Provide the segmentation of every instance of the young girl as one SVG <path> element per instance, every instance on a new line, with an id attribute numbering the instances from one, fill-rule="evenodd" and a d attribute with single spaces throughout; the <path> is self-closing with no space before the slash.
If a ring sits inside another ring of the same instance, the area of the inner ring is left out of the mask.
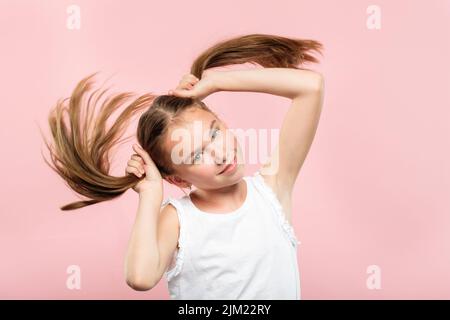
<path id="1" fill-rule="evenodd" d="M 167 279 L 170 294 L 173 299 L 300 299 L 300 282 L 297 260 L 297 239 L 291 224 L 291 197 L 296 179 L 309 150 L 317 128 L 323 102 L 323 78 L 320 73 L 297 67 L 306 62 L 318 62 L 311 52 L 321 53 L 322 45 L 314 40 L 302 40 L 262 34 L 251 34 L 219 42 L 204 52 L 194 61 L 190 73 L 182 78 L 177 88 L 164 95 L 145 94 L 133 100 L 106 131 L 106 123 L 111 114 L 130 97 L 131 93 L 121 93 L 108 98 L 101 106 L 98 116 L 94 120 L 92 108 L 106 91 L 96 91 L 86 100 L 85 95 L 91 88 L 91 75 L 79 82 L 67 106 L 60 100 L 49 118 L 54 145 L 53 149 L 47 144 L 52 156 L 53 166 L 47 162 L 75 191 L 90 199 L 65 205 L 61 210 L 71 210 L 114 198 L 131 188 L 139 194 L 139 206 L 129 242 L 125 263 L 125 275 L 128 285 L 137 290 L 148 290 L 154 287 L 163 276 Z M 269 93 L 291 99 L 291 105 L 283 122 L 277 147 L 269 159 L 253 175 L 245 175 L 242 149 L 224 121 L 200 100 L 217 91 L 248 91 Z M 139 145 L 135 144 L 124 177 L 109 176 L 109 152 L 117 144 L 131 116 L 146 108 L 138 121 L 137 135 Z M 179 199 L 169 197 L 163 201 L 163 180 L 182 188 L 196 188 Z M 248 62 L 258 64 L 264 68 L 246 70 L 211 71 L 206 69 Z M 174 151 L 179 146 L 180 140 L 183 144 L 183 161 L 179 161 Z M 69 112 L 70 132 L 63 121 L 63 110 Z M 201 143 L 190 147 L 195 139 Z M 173 139 L 181 133 L 181 139 Z"/>

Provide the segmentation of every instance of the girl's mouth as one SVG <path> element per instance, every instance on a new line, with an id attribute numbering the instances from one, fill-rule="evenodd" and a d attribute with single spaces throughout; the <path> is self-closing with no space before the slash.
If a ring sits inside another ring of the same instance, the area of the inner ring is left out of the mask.
<path id="1" fill-rule="evenodd" d="M 227 165 L 219 174 L 219 175 L 226 174 L 230 174 L 234 172 L 236 167 L 237 167 L 237 159 L 236 152 L 233 159 L 233 162 Z"/>

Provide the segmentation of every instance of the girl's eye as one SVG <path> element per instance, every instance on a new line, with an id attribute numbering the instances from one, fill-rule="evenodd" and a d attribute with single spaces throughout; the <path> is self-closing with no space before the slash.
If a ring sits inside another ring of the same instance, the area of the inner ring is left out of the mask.
<path id="1" fill-rule="evenodd" d="M 196 162 L 199 161 L 201 157 L 199 156 L 202 155 L 203 152 L 198 152 L 200 153 L 196 153 L 193 159 L 195 163 Z"/>
<path id="2" fill-rule="evenodd" d="M 203 151 L 196 153 L 193 158 L 193 162 L 196 163 L 201 159 L 201 155 L 203 154 Z M 213 136 L 212 134 L 212 139 L 215 139 L 216 135 L 217 137 L 218 132 L 222 131 L 218 128 L 217 127 L 214 131 Z"/>
<path id="3" fill-rule="evenodd" d="M 220 129 L 216 128 L 212 137 L 213 137 L 213 139 L 216 137 L 218 132 L 220 132 Z"/>

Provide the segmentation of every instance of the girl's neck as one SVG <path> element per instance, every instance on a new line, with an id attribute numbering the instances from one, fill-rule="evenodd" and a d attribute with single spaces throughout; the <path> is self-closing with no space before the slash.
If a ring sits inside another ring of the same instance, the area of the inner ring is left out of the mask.
<path id="1" fill-rule="evenodd" d="M 245 200 L 247 195 L 247 185 L 243 178 L 240 181 L 232 185 L 223 188 L 211 190 L 197 189 L 189 194 L 192 202 L 200 209 L 204 211 L 225 212 L 232 211 L 240 207 Z"/>

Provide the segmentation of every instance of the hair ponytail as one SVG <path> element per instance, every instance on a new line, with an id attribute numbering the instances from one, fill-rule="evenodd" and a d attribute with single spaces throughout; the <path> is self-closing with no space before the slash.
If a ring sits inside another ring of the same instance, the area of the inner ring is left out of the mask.
<path id="1" fill-rule="evenodd" d="M 126 139 L 119 140 L 123 133 L 130 118 L 141 110 L 149 107 L 154 96 L 145 94 L 132 101 L 119 116 L 110 129 L 106 131 L 106 124 L 112 113 L 132 97 L 132 93 L 122 93 L 110 96 L 101 105 L 97 116 L 94 120 L 95 108 L 102 96 L 106 93 L 107 89 L 100 92 L 97 90 L 87 96 L 92 87 L 93 74 L 80 81 L 72 93 L 68 103 L 65 103 L 67 99 L 59 100 L 49 116 L 48 120 L 53 140 L 53 147 L 43 137 L 51 156 L 51 163 L 44 158 L 45 162 L 60 176 L 64 179 L 68 186 L 76 192 L 91 199 L 73 203 L 63 206 L 60 210 L 72 210 L 117 197 L 136 184 L 137 178 L 130 175 L 122 177 L 114 177 L 109 175 L 110 163 L 110 152 L 112 148 L 123 143 Z M 70 126 L 65 125 L 64 116 L 67 112 Z"/>
<path id="2" fill-rule="evenodd" d="M 52 146 L 43 136 L 51 157 L 51 162 L 44 160 L 68 185 L 73 191 L 89 199 L 63 205 L 60 210 L 73 210 L 118 197 L 138 183 L 141 179 L 131 174 L 121 177 L 111 176 L 109 172 L 111 151 L 131 137 L 120 139 L 133 116 L 141 114 L 137 130 L 137 138 L 139 143 L 155 162 L 163 177 L 173 173 L 171 166 L 161 142 L 170 124 L 186 109 L 196 107 L 212 112 L 203 102 L 197 99 L 163 95 L 158 96 L 148 93 L 133 98 L 134 94 L 127 92 L 107 96 L 102 104 L 98 103 L 108 90 L 90 92 L 92 88 L 95 73 L 79 81 L 69 98 L 59 100 L 51 111 L 48 120 L 52 136 Z M 250 34 L 219 42 L 201 53 L 192 64 L 191 73 L 200 79 L 206 69 L 236 64 L 255 63 L 267 67 L 300 68 L 299 66 L 307 62 L 319 62 L 312 54 L 313 50 L 321 54 L 322 44 L 314 40 L 303 40 L 263 34 Z M 107 128 L 108 121 L 112 113 L 124 105 L 126 106 L 111 126 Z M 64 120 L 64 113 L 68 114 L 68 126 Z M 98 108 L 98 114 L 94 117 L 94 112 Z"/>
<path id="3" fill-rule="evenodd" d="M 310 53 L 314 52 L 322 54 L 323 45 L 319 42 L 314 40 L 289 38 L 280 36 L 263 34 L 251 34 L 242 36 L 219 42 L 206 50 L 195 60 L 191 68 L 191 73 L 199 79 L 205 69 L 235 64 L 252 63 L 256 63 L 266 68 L 271 68 L 275 67 L 284 68 L 293 68 L 302 69 L 298 66 L 308 62 L 318 62 L 318 59 Z"/>

